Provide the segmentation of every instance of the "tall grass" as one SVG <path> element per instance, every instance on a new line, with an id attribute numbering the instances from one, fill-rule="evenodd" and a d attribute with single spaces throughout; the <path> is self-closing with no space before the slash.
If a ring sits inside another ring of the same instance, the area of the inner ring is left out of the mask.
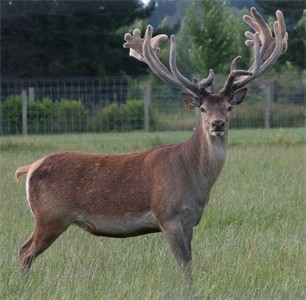
<path id="1" fill-rule="evenodd" d="M 305 186 L 306 178 L 305 133 L 303 129 L 288 129 L 283 130 L 250 130 L 230 132 L 227 161 L 222 174 L 213 190 L 211 199 L 201 222 L 195 230 L 193 241 L 193 284 L 189 285 L 183 280 L 162 234 L 156 234 L 126 239 L 96 238 L 72 226 L 43 254 L 36 260 L 28 276 L 22 279 L 18 272 L 18 248 L 27 239 L 33 228 L 33 220 L 25 198 L 24 177 L 18 185 L 14 182 L 14 172 L 17 167 L 31 162 L 51 152 L 63 150 L 83 150 L 95 152 L 115 152 L 119 153 L 137 151 L 167 143 L 174 143 L 187 139 L 192 133 L 186 132 L 111 134 L 102 134 L 14 137 L 0 137 L 0 246 L 0 299 L 306 299 L 305 275 L 306 257 L 306 215 Z"/>

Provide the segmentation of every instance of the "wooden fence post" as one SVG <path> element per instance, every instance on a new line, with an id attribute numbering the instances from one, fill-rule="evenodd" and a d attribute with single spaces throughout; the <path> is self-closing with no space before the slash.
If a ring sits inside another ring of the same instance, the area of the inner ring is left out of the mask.
<path id="1" fill-rule="evenodd" d="M 34 102 L 35 100 L 35 88 L 33 87 L 29 87 L 28 92 L 29 90 L 29 100 L 30 102 Z"/>
<path id="2" fill-rule="evenodd" d="M 22 133 L 23 135 L 27 135 L 28 134 L 28 130 L 27 113 L 27 90 L 23 89 L 22 92 Z"/>
<path id="3" fill-rule="evenodd" d="M 151 99 L 151 87 L 150 83 L 146 82 L 143 85 L 143 91 L 144 109 L 144 130 L 145 132 L 149 132 L 150 130 L 150 116 L 149 111 Z"/>
<path id="4" fill-rule="evenodd" d="M 272 101 L 272 97 L 273 85 L 272 83 L 268 83 L 264 88 L 264 100 L 265 104 L 264 115 L 264 127 L 267 129 L 271 127 L 271 121 L 270 117 Z"/>
<path id="5" fill-rule="evenodd" d="M 2 99 L 0 99 L 0 136 L 3 135 L 4 132 L 3 128 L 4 130 L 3 126 L 4 128 L 3 116 L 2 109 L 1 105 L 2 107 Z"/>

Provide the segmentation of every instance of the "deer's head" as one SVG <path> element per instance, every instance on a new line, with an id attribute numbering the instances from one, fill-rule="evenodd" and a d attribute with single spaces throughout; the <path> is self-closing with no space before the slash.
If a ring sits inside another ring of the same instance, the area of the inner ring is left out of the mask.
<path id="1" fill-rule="evenodd" d="M 188 107 L 197 107 L 201 112 L 202 123 L 211 136 L 223 136 L 227 131 L 229 124 L 229 117 L 232 107 L 241 103 L 244 99 L 247 93 L 247 89 L 243 87 L 248 83 L 268 70 L 287 49 L 287 40 L 288 36 L 286 29 L 282 12 L 277 10 L 276 14 L 277 20 L 274 24 L 274 37 L 268 26 L 255 8 L 251 8 L 251 16 L 243 16 L 244 20 L 256 33 L 244 32 L 248 39 L 245 44 L 254 48 L 255 59 L 249 70 L 241 70 L 237 69 L 237 63 L 240 58 L 240 55 L 232 61 L 230 73 L 223 87 L 218 94 L 213 94 L 209 92 L 209 87 L 213 84 L 214 74 L 212 68 L 209 72 L 208 77 L 199 81 L 195 80 L 191 81 L 182 75 L 178 70 L 176 64 L 176 48 L 175 37 L 171 35 L 171 42 L 169 63 L 170 71 L 165 66 L 157 57 L 160 43 L 168 39 L 166 35 L 162 34 L 152 37 L 153 33 L 153 27 L 148 25 L 143 39 L 139 29 L 135 29 L 132 34 L 126 33 L 124 38 L 126 42 L 123 46 L 130 49 L 130 55 L 141 61 L 145 62 L 156 75 L 168 84 L 182 90 L 182 96 L 185 102 Z"/>
<path id="2" fill-rule="evenodd" d="M 243 89 L 238 91 L 234 94 L 232 98 L 228 98 L 226 95 L 220 94 L 212 94 L 208 92 L 204 93 L 196 98 L 193 94 L 188 93 L 184 93 L 181 94 L 188 108 L 189 107 L 195 107 L 199 108 L 201 115 L 202 123 L 205 127 L 206 131 L 212 136 L 224 136 L 224 133 L 228 130 L 229 126 L 230 114 L 232 110 L 234 105 L 240 104 L 244 99 L 246 95 L 247 89 Z"/>

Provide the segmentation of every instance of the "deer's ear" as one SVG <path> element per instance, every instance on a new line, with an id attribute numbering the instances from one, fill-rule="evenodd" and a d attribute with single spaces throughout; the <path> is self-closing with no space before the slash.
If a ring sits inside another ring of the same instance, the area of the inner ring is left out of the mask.
<path id="1" fill-rule="evenodd" d="M 243 102 L 246 96 L 247 92 L 247 88 L 243 88 L 245 89 L 238 90 L 232 97 L 229 102 L 230 102 L 230 104 L 234 105 L 238 105 Z"/>
<path id="2" fill-rule="evenodd" d="M 201 102 L 196 97 L 189 93 L 182 92 L 181 95 L 186 104 L 188 110 L 190 110 L 195 107 L 199 107 L 198 108 L 201 106 Z"/>

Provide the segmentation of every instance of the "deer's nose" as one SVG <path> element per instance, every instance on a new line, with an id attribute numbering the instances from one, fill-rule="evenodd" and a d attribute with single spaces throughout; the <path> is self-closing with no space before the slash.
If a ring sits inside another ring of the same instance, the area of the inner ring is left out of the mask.
<path id="1" fill-rule="evenodd" d="M 212 123 L 213 130 L 216 131 L 224 131 L 225 122 L 222 120 L 214 120 Z"/>

